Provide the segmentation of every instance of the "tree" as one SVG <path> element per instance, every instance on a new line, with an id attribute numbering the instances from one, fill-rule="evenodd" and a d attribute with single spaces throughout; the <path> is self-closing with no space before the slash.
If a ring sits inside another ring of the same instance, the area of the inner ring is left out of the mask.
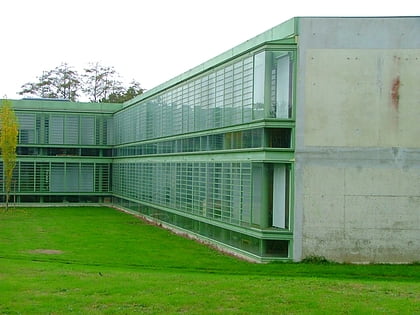
<path id="1" fill-rule="evenodd" d="M 97 62 L 95 63 L 90 63 L 81 75 L 66 63 L 64 63 L 52 70 L 46 71 L 39 77 L 37 82 L 29 82 L 22 85 L 21 90 L 18 94 L 26 96 L 36 96 L 44 98 L 62 98 L 77 101 L 81 91 L 84 96 L 88 97 L 91 102 L 104 102 L 109 103 L 114 102 L 121 103 L 134 97 L 140 94 L 144 91 L 138 82 L 134 81 L 130 82 L 130 86 L 126 89 L 120 80 L 120 76 L 113 67 L 104 66 Z"/>
<path id="2" fill-rule="evenodd" d="M 107 103 L 122 103 L 131 99 L 132 99 L 138 95 L 142 94 L 145 90 L 141 87 L 139 82 L 132 80 L 130 84 L 129 88 L 123 90 L 118 92 L 114 92 L 110 94 L 108 98 L 104 98 L 100 100 L 100 102 Z"/>
<path id="3" fill-rule="evenodd" d="M 0 134 L 0 143 L 1 155 L 3 160 L 4 176 L 5 189 L 6 197 L 6 212 L 8 209 L 8 205 L 11 188 L 13 173 L 16 163 L 16 151 L 18 132 L 18 124 L 16 116 L 12 108 L 12 103 L 5 98 L 2 102 L 0 113 L 0 121 L 1 125 Z"/>
<path id="4" fill-rule="evenodd" d="M 17 93 L 21 95 L 38 96 L 48 98 L 59 98 L 68 99 L 72 101 L 76 101 L 79 95 L 81 88 L 81 82 L 78 72 L 66 63 L 62 63 L 61 65 L 52 70 L 46 71 L 43 72 L 42 76 L 38 77 L 38 82 L 33 82 L 25 83 L 21 88 L 23 89 Z"/>
<path id="5" fill-rule="evenodd" d="M 83 81 L 83 87 L 82 89 L 86 96 L 88 96 L 91 102 L 98 102 L 103 99 L 107 99 L 111 94 L 116 93 L 121 93 L 124 89 L 122 83 L 119 79 L 120 77 L 119 75 L 113 67 L 103 66 L 97 62 L 95 63 L 90 63 L 88 68 L 84 68 Z"/>

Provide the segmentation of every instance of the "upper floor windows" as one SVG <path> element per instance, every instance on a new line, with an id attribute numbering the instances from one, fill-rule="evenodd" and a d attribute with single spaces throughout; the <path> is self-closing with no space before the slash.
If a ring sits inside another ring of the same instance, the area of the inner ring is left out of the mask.
<path id="1" fill-rule="evenodd" d="M 269 118 L 287 119 L 292 117 L 292 63 L 291 52 L 279 51 L 264 51 L 254 55 L 254 82 L 253 86 L 254 90 L 253 98 L 254 110 L 254 119 Z"/>
<path id="2" fill-rule="evenodd" d="M 19 144 L 43 144 L 66 145 L 107 145 L 111 144 L 112 138 L 112 116 L 59 113 L 37 113 L 17 112 L 19 124 Z"/>
<path id="3" fill-rule="evenodd" d="M 249 54 L 217 68 L 208 70 L 199 77 L 192 78 L 158 94 L 133 105 L 115 114 L 114 118 L 116 134 L 115 144 L 121 144 L 147 140 L 156 138 L 236 125 L 267 118 L 288 119 L 292 118 L 292 91 L 293 51 L 267 50 L 253 55 Z"/>

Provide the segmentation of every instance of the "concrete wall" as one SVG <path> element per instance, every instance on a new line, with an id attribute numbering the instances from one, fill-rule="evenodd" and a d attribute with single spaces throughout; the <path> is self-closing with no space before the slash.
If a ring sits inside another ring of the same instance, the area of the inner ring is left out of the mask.
<path id="1" fill-rule="evenodd" d="M 332 260 L 351 262 L 408 262 L 420 260 L 420 90 L 418 86 L 420 79 L 420 18 L 299 18 L 298 68 L 297 81 L 295 215 L 295 240 L 294 257 L 298 260 L 310 255 L 324 256 Z"/>

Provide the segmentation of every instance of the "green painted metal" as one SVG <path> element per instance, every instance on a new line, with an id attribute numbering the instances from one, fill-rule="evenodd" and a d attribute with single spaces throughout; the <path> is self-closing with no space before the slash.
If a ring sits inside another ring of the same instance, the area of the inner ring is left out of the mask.
<path id="1" fill-rule="evenodd" d="M 12 102 L 15 109 L 23 110 L 27 110 L 31 112 L 36 111 L 43 112 L 58 112 L 81 113 L 97 113 L 104 114 L 108 113 L 111 114 L 123 107 L 123 104 L 109 103 L 102 103 L 80 102 L 72 102 L 64 100 L 46 99 L 35 99 L 31 99 L 13 100 Z"/>

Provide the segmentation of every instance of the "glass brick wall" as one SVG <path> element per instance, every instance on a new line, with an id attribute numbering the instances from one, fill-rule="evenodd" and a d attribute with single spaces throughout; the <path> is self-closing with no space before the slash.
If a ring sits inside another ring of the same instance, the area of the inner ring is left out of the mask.
<path id="1" fill-rule="evenodd" d="M 111 168 L 110 163 L 68 162 L 61 161 L 57 162 L 50 161 L 46 162 L 36 161 L 24 161 L 20 160 L 17 163 L 13 176 L 13 191 L 17 193 L 46 193 L 51 192 L 94 193 L 94 192 L 101 193 L 105 192 L 108 193 L 111 191 Z"/>
<path id="2" fill-rule="evenodd" d="M 152 205 L 161 206 L 175 210 L 237 225 L 244 225 L 248 226 L 252 224 L 251 219 L 251 163 L 238 163 L 232 162 L 214 163 L 192 162 L 188 163 L 182 162 L 152 163 L 129 163 L 119 162 L 113 164 L 113 194 L 147 203 Z"/>
<path id="3" fill-rule="evenodd" d="M 114 117 L 115 129 L 115 143 L 120 144 L 142 141 L 150 139 L 242 124 L 265 118 L 291 119 L 292 115 L 292 81 L 293 73 L 292 69 L 293 53 L 288 51 L 265 51 L 257 54 L 240 58 L 228 64 L 206 72 L 198 78 L 193 78 L 161 93 L 153 96 L 116 113 Z"/>
<path id="4" fill-rule="evenodd" d="M 76 113 L 68 112 L 64 109 L 55 109 L 55 105 L 62 107 L 62 103 L 51 102 L 51 111 L 38 111 L 36 101 L 28 100 L 27 104 L 33 102 L 33 110 L 27 108 L 23 110 L 15 109 L 19 125 L 19 131 L 17 152 L 18 158 L 13 177 L 11 193 L 17 202 L 60 202 L 64 201 L 75 202 L 101 202 L 106 195 L 109 200 L 111 188 L 112 149 L 110 145 L 113 133 L 112 124 L 112 114 L 92 113 Z M 3 179 L 0 184 L 4 190 Z"/>
<path id="5" fill-rule="evenodd" d="M 249 122 L 253 120 L 253 105 L 252 101 L 253 81 L 253 57 L 249 56 L 240 59 L 233 63 L 208 72 L 202 76 L 180 84 L 160 94 L 141 102 L 140 106 L 132 106 L 117 113 L 114 117 L 116 132 L 116 142 L 120 144 L 179 134 Z"/>
<path id="6" fill-rule="evenodd" d="M 65 113 L 59 112 L 55 113 L 27 112 L 15 111 L 19 122 L 19 144 L 40 144 L 63 145 L 110 145 L 112 142 L 112 115 L 97 115 L 87 114 Z"/>

